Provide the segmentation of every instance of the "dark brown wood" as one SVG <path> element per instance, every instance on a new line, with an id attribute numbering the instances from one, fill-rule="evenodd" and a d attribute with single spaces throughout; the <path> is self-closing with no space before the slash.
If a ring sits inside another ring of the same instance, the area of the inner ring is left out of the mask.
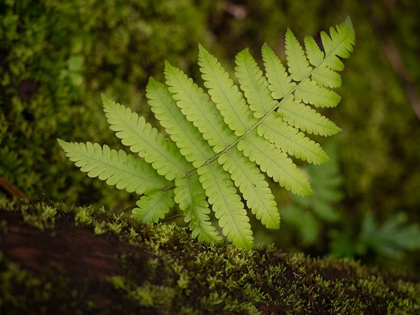
<path id="1" fill-rule="evenodd" d="M 10 196 L 27 200 L 29 200 L 29 199 L 21 190 L 11 183 L 4 177 L 0 177 L 0 187 L 10 195 Z"/>

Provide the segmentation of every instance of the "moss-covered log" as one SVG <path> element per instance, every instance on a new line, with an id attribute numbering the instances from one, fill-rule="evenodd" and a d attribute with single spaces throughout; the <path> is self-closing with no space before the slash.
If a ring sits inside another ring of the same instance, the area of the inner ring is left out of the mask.
<path id="1" fill-rule="evenodd" d="M 44 202 L 25 203 L 0 199 L 0 314 L 7 314 L 260 314 L 418 314 L 420 310 L 420 277 L 383 271 L 363 266 L 354 261 L 330 259 L 313 259 L 298 255 L 287 255 L 272 247 L 257 247 L 247 253 L 227 244 L 204 245 L 191 238 L 187 229 L 166 223 L 155 226 L 146 226 L 121 216 L 116 216 L 102 209 L 84 208 Z"/>

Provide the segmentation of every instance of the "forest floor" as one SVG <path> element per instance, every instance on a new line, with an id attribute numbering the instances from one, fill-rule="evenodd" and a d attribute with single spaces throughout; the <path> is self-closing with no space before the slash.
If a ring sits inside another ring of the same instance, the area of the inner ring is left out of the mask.
<path id="1" fill-rule="evenodd" d="M 358 262 L 328 258 L 313 259 L 299 255 L 287 255 L 272 247 L 256 247 L 247 253 L 228 244 L 202 244 L 191 238 L 187 229 L 170 224 L 147 226 L 108 213 L 103 209 L 86 208 L 41 202 L 18 202 L 0 198 L 0 314 L 7 314 L 112 314 L 326 314 L 420 314 L 420 276 L 389 272 L 361 266 Z"/>

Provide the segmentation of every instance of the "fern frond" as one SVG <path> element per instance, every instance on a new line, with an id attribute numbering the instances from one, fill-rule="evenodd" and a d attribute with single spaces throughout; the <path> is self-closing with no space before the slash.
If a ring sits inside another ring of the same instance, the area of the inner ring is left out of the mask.
<path id="1" fill-rule="evenodd" d="M 233 146 L 223 154 L 222 154 L 218 160 L 225 170 L 229 172 L 236 185 L 242 193 L 246 192 L 247 197 L 252 200 L 248 203 L 251 210 L 259 218 L 263 218 L 265 223 L 271 226 L 277 226 L 279 221 L 275 214 L 278 210 L 273 205 L 274 197 L 270 191 L 259 181 L 252 185 L 249 176 L 252 174 L 258 174 L 259 170 L 255 165 L 241 155 L 235 146 Z M 243 98 L 238 89 L 233 87 L 233 83 L 228 79 L 227 74 L 215 58 L 202 49 L 202 67 L 206 68 L 206 74 L 205 78 L 207 85 L 211 87 L 210 93 L 220 102 L 221 108 L 233 114 L 233 102 L 238 101 L 242 103 Z M 218 128 L 214 130 L 212 125 L 206 124 L 206 130 L 208 134 L 217 134 L 219 139 L 214 139 L 213 145 L 226 148 L 230 144 L 236 141 L 237 137 L 231 134 L 230 130 L 221 126 L 224 123 L 222 115 L 212 103 L 209 101 L 202 104 L 202 109 L 210 106 L 211 112 L 215 112 L 211 115 L 218 121 Z M 183 109 L 187 106 L 194 108 L 199 107 L 201 104 L 193 104 L 187 105 L 183 102 L 194 98 L 186 96 L 194 93 L 194 84 L 188 86 L 188 79 L 178 70 L 179 77 L 178 84 L 184 84 L 184 90 L 186 94 L 174 96 L 178 100 L 177 104 Z M 255 123 L 255 119 L 247 108 L 243 108 L 242 114 L 248 113 L 248 118 L 241 122 L 237 112 L 235 112 L 236 122 L 248 128 Z M 237 167 L 232 167 L 232 163 L 225 165 L 224 163 L 231 160 L 230 155 L 240 158 L 236 158 Z M 175 86 L 174 78 L 169 72 L 166 79 L 171 80 L 169 84 Z M 229 90 L 234 92 L 228 97 L 221 97 Z M 203 99 L 204 91 L 196 91 L 199 95 L 199 99 Z M 266 200 L 264 203 L 258 202 L 258 200 Z M 256 179 L 255 175 L 251 175 L 254 181 Z M 225 139 L 231 139 L 229 144 Z M 225 142 L 220 142 L 223 138 Z M 250 173 L 243 172 L 245 170 Z"/>
<path id="2" fill-rule="evenodd" d="M 221 65 L 216 58 L 200 46 L 199 58 L 201 67 L 202 77 L 213 101 L 223 116 L 225 121 L 231 129 L 238 131 L 240 127 L 241 132 L 236 135 L 241 135 L 253 127 L 258 121 L 248 107 L 242 94 Z M 220 156 L 218 160 L 225 170 L 230 173 L 236 187 L 238 187 L 247 202 L 247 206 L 257 218 L 265 225 L 270 228 L 278 228 L 280 222 L 280 218 L 274 198 L 268 186 L 256 165 L 245 157 L 234 147 L 226 153 Z"/>
<path id="3" fill-rule="evenodd" d="M 214 152 L 209 144 L 205 142 L 202 136 L 195 126 L 190 121 L 186 120 L 180 109 L 166 86 L 150 78 L 147 88 L 147 96 L 153 112 L 176 144 L 180 149 L 181 154 L 197 168 L 203 165 L 205 161 L 213 157 Z M 189 223 L 189 227 L 194 237 L 198 237 L 199 240 L 209 242 L 222 240 L 210 222 L 208 215 L 210 211 L 206 198 L 206 194 L 199 181 L 197 173 L 190 177 L 176 180 L 175 196 L 175 200 L 179 205 L 180 209 L 184 211 L 185 217 L 185 222 Z"/>
<path id="4" fill-rule="evenodd" d="M 313 72 L 311 76 L 312 78 L 319 86 L 324 87 L 324 86 L 332 88 L 340 87 L 342 82 L 341 77 L 338 73 L 332 70 L 325 65 L 321 65 Z"/>
<path id="5" fill-rule="evenodd" d="M 321 38 L 322 42 L 325 52 L 325 57 L 324 62 L 326 66 L 333 70 L 340 71 L 344 70 L 344 64 L 339 58 L 347 59 L 350 55 L 353 50 L 353 46 L 355 43 L 355 32 L 351 21 L 348 16 L 345 22 L 336 26 L 335 30 L 332 26 L 330 29 L 330 36 L 322 30 L 321 34 Z"/>
<path id="6" fill-rule="evenodd" d="M 237 140 L 234 134 L 224 122 L 220 113 L 210 100 L 208 95 L 180 70 L 172 66 L 166 61 L 165 70 L 165 74 L 166 82 L 169 87 L 169 91 L 173 94 L 173 98 L 177 101 L 177 105 L 181 108 L 182 112 L 190 122 L 194 124 L 202 134 L 204 138 L 212 147 L 216 154 L 222 151 L 230 144 Z"/>
<path id="7" fill-rule="evenodd" d="M 208 90 L 210 96 L 220 112 L 229 128 L 233 130 L 237 136 L 243 135 L 247 130 L 251 128 L 254 122 L 252 115 L 242 95 L 227 73 L 215 57 L 212 55 L 200 45 L 199 48 L 199 63 L 204 83 Z"/>
<path id="8" fill-rule="evenodd" d="M 179 148 L 182 155 L 197 168 L 201 166 L 210 158 L 215 154 L 209 144 L 205 142 L 201 134 L 193 124 L 187 120 L 176 103 L 168 89 L 165 85 L 150 78 L 146 91 L 148 91 L 146 95 L 149 100 L 149 104 L 156 117 Z"/>
<path id="9" fill-rule="evenodd" d="M 238 149 L 242 151 L 249 159 L 259 165 L 260 165 L 262 171 L 266 172 L 273 180 L 279 183 L 283 187 L 295 194 L 302 196 L 310 195 L 313 193 L 308 180 L 287 155 L 276 149 L 274 145 L 264 141 L 262 142 L 260 138 L 255 133 L 251 134 L 245 139 L 238 143 Z"/>
<path id="10" fill-rule="evenodd" d="M 200 176 L 200 181 L 205 189 L 208 200 L 212 207 L 216 217 L 219 221 L 219 225 L 222 229 L 228 240 L 232 242 L 235 246 L 246 249 L 250 249 L 252 246 L 253 240 L 251 228 L 249 223 L 249 219 L 240 198 L 236 193 L 236 190 L 231 181 L 229 175 L 224 171 L 220 165 L 216 163 L 214 163 L 200 167 L 197 172 Z"/>
<path id="11" fill-rule="evenodd" d="M 324 54 L 319 47 L 313 37 L 309 36 L 305 36 L 304 41 L 308 59 L 311 64 L 316 67 L 320 65 L 322 62 L 324 58 Z"/>
<path id="12" fill-rule="evenodd" d="M 274 197 L 262 172 L 296 195 L 303 196 L 312 194 L 312 188 L 307 178 L 288 156 L 293 156 L 314 164 L 320 164 L 330 160 L 319 144 L 307 138 L 303 132 L 318 135 L 329 136 L 341 131 L 335 124 L 305 104 L 310 104 L 316 107 L 336 107 L 341 97 L 330 89 L 341 85 L 341 76 L 336 72 L 343 69 L 341 58 L 347 58 L 355 41 L 353 28 L 349 19 L 331 30 L 329 35 L 321 33 L 324 50 L 320 49 L 314 39 L 308 35 L 305 39 L 306 53 L 292 32 L 288 30 L 286 34 L 286 44 L 287 70 L 273 51 L 266 44 L 261 48 L 266 73 L 265 75 L 247 49 L 237 54 L 235 72 L 240 88 L 234 84 L 220 62 L 205 49 L 199 45 L 199 61 L 200 69 L 208 94 L 183 72 L 166 62 L 165 69 L 165 85 L 151 78 L 147 87 L 147 98 L 154 114 L 169 135 L 168 139 L 131 110 L 104 97 L 104 108 L 108 121 L 119 139 L 143 159 L 138 159 L 110 149 L 106 146 L 60 143 L 72 161 L 91 177 L 98 177 L 115 186 L 146 195 L 137 202 L 138 208 L 133 210 L 133 216 L 147 223 L 158 222 L 177 201 L 193 234 L 201 241 L 212 242 L 221 239 L 209 219 L 210 205 L 225 236 L 237 247 L 248 249 L 252 246 L 252 233 L 244 204 L 241 200 L 240 192 L 248 208 L 267 228 L 279 228 L 280 218 Z"/>
<path id="13" fill-rule="evenodd" d="M 286 33 L 285 42 L 286 54 L 288 67 L 290 75 L 293 80 L 298 82 L 303 80 L 311 73 L 312 69 L 310 66 L 305 54 L 300 44 L 290 29 L 288 29 Z"/>
<path id="14" fill-rule="evenodd" d="M 278 102 L 273 100 L 269 88 L 269 84 L 257 64 L 254 58 L 250 55 L 248 50 L 244 50 L 237 55 L 236 61 L 237 65 L 236 70 L 236 74 L 248 100 L 251 108 L 257 110 L 258 114 L 255 116 L 266 116 L 265 120 L 258 126 L 258 134 L 273 143 L 278 148 L 287 153 L 310 163 L 320 164 L 328 161 L 328 157 L 319 145 L 306 137 L 296 129 L 287 125 L 279 116 L 277 119 L 275 113 L 269 112 L 278 106 Z"/>
<path id="15" fill-rule="evenodd" d="M 341 97 L 335 92 L 326 88 L 319 86 L 316 82 L 309 79 L 306 79 L 300 83 L 297 87 L 295 93 L 295 99 L 298 101 L 302 101 L 309 104 L 313 104 L 316 107 L 336 107 L 341 100 Z"/>
<path id="16" fill-rule="evenodd" d="M 235 68 L 235 74 L 238 79 L 240 86 L 243 91 L 251 109 L 253 111 L 256 118 L 260 118 L 266 115 L 270 111 L 277 106 L 277 102 L 271 98 L 267 82 L 263 76 L 263 74 L 253 57 L 249 54 L 249 49 L 245 49 L 237 54 L 235 61 L 237 66 Z"/>
<path id="17" fill-rule="evenodd" d="M 152 193 L 148 195 L 141 198 L 136 204 L 138 208 L 134 208 L 132 212 L 132 216 L 137 219 L 145 223 L 150 224 L 155 223 L 164 218 L 166 213 L 174 206 L 174 191 L 172 190 L 165 192 L 161 190 Z"/>
<path id="18" fill-rule="evenodd" d="M 151 105 L 158 118 L 162 118 L 161 122 L 171 136 L 181 150 L 181 152 L 197 167 L 205 164 L 203 160 L 210 160 L 215 154 L 208 143 L 204 142 L 201 135 L 191 122 L 181 119 L 182 114 L 180 110 L 176 105 L 174 100 L 169 97 L 167 88 L 161 84 L 151 79 L 147 90 Z M 246 192 L 246 196 L 251 199 L 248 204 L 251 211 L 260 219 L 261 217 L 268 226 L 276 226 L 275 212 L 278 218 L 278 211 L 270 190 L 264 189 L 269 186 L 264 186 L 265 182 L 258 180 L 254 174 L 259 172 L 255 165 L 241 155 L 234 146 L 232 149 L 220 157 L 220 163 L 227 172 L 229 168 L 233 180 L 241 192 Z M 235 159 L 235 163 L 240 163 L 239 167 L 233 168 L 223 162 L 235 153 L 239 158 Z M 189 208 L 186 204 L 179 207 L 187 209 L 191 212 L 195 205 L 191 204 Z M 275 219 L 270 220 L 267 213 Z M 250 174 L 254 176 L 249 179 Z M 244 172 L 244 169 L 251 173 Z M 226 158 L 221 159 L 224 155 Z M 178 121 L 182 121 L 181 125 Z"/>
<path id="19" fill-rule="evenodd" d="M 243 196 L 246 201 L 248 207 L 256 217 L 259 220 L 268 228 L 278 229 L 280 225 L 280 217 L 274 197 L 263 175 L 253 162 L 252 162 L 240 152 L 237 150 L 232 150 L 227 153 L 220 156 L 219 161 L 223 166 L 224 170 L 230 173 L 236 187 L 238 187 Z"/>
<path id="20" fill-rule="evenodd" d="M 310 107 L 298 102 L 294 101 L 293 96 L 289 95 L 286 99 L 283 100 L 277 111 L 280 116 L 285 121 L 290 125 L 310 134 L 325 136 L 329 136 L 334 135 L 341 131 L 341 129 L 335 125 L 332 121 L 318 113 Z"/>
<path id="21" fill-rule="evenodd" d="M 221 241 L 222 239 L 218 234 L 215 228 L 211 224 L 210 219 L 208 215 L 210 212 L 209 206 L 206 200 L 206 194 L 200 182 L 197 174 L 194 175 L 186 179 L 180 179 L 176 181 L 175 196 L 175 200 L 179 205 L 180 209 L 184 211 L 185 222 L 189 223 L 189 228 L 191 229 L 193 237 L 198 237 L 198 241 L 204 241 L 209 243 L 213 241 Z"/>
<path id="22" fill-rule="evenodd" d="M 71 143 L 58 139 L 59 144 L 64 150 L 68 158 L 75 163 L 76 166 L 81 168 L 81 172 L 87 172 L 87 175 L 92 178 L 98 177 L 100 180 L 104 180 L 109 185 L 114 185 L 119 189 L 124 189 L 131 193 L 143 194 L 158 190 L 169 183 L 166 179 L 158 174 L 149 164 L 142 160 L 126 154 L 123 150 L 118 151 L 112 150 L 105 144 L 102 148 L 99 144 L 85 143 Z"/>
<path id="23" fill-rule="evenodd" d="M 180 153 L 175 144 L 171 140 L 167 139 L 141 117 L 124 106 L 114 102 L 102 95 L 106 116 L 112 130 L 116 132 L 116 136 L 121 139 L 123 144 L 129 146 L 132 152 L 137 153 L 155 168 L 159 174 L 164 176 L 169 180 L 182 177 L 190 170 L 190 165 Z"/>
<path id="24" fill-rule="evenodd" d="M 272 93 L 272 97 L 275 99 L 281 99 L 292 91 L 295 87 L 296 83 L 292 82 L 290 77 L 287 72 L 277 55 L 269 48 L 267 44 L 264 44 L 262 48 L 262 55 L 266 72 L 266 76 L 270 84 L 269 87 Z"/>
<path id="25" fill-rule="evenodd" d="M 297 129 L 289 126 L 279 117 L 275 118 L 271 116 L 266 119 L 266 122 L 258 127 L 258 134 L 265 137 L 277 147 L 288 153 L 309 163 L 318 164 L 322 164 L 330 160 L 324 150 L 320 146 L 319 144 L 308 138 L 301 132 Z"/>

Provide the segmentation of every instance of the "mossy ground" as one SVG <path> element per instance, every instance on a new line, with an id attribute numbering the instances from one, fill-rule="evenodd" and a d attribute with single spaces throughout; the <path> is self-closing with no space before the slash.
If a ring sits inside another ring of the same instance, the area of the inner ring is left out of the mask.
<path id="1" fill-rule="evenodd" d="M 247 252 L 226 244 L 203 245 L 191 238 L 187 229 L 167 223 L 154 226 L 146 226 L 121 216 L 116 216 L 102 209 L 84 208 L 46 202 L 24 203 L 0 198 L 0 314 L 7 314 L 173 314 L 418 314 L 420 310 L 420 277 L 388 272 L 362 266 L 356 261 L 330 259 L 312 259 L 299 255 L 287 255 L 272 247 L 257 247 Z"/>

